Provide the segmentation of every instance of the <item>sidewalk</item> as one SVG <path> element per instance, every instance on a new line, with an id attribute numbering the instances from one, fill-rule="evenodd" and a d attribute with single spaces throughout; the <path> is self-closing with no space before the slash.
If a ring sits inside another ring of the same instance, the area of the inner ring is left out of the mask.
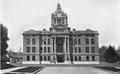
<path id="1" fill-rule="evenodd" d="M 23 66 L 25 67 L 17 67 L 6 69 L 0 70 L 0 72 L 1 74 L 13 71 L 19 69 L 26 68 L 28 66 Z"/>

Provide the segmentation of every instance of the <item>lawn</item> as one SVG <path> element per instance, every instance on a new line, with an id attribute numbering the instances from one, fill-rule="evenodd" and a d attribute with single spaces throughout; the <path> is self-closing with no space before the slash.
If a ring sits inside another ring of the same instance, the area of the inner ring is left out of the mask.
<path id="1" fill-rule="evenodd" d="M 32 73 L 38 70 L 39 70 L 39 71 L 43 69 L 43 66 L 39 66 L 41 67 L 28 67 L 20 69 L 19 69 L 11 72 L 21 72 Z"/>
<path id="2" fill-rule="evenodd" d="M 97 67 L 95 68 L 100 68 L 100 69 L 112 71 L 116 72 L 120 72 L 120 69 L 119 69 L 112 67 Z"/>
<path id="3" fill-rule="evenodd" d="M 16 67 L 16 66 L 9 64 L 1 64 L 1 69 L 5 69 L 12 68 Z"/>

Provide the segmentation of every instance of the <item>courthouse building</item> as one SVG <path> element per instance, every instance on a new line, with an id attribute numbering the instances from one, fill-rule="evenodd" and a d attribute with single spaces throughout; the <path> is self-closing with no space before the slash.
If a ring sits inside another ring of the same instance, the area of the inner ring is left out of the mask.
<path id="1" fill-rule="evenodd" d="M 95 31 L 88 29 L 84 31 L 83 30 L 79 30 L 71 29 L 68 25 L 68 20 L 67 15 L 62 9 L 59 3 L 58 2 L 57 8 L 55 12 L 51 14 L 51 25 L 49 29 L 49 31 L 45 29 L 44 29 L 41 31 L 37 31 L 33 30 L 25 31 L 23 34 L 23 60 L 22 64 L 99 64 L 99 60 L 98 43 L 98 34 L 100 34 L 96 31 Z"/>

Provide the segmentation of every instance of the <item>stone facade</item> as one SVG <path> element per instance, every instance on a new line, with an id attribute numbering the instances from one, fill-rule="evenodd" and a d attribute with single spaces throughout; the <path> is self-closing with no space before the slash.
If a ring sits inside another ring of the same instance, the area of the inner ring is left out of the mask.
<path id="1" fill-rule="evenodd" d="M 98 34 L 100 34 L 96 31 L 95 31 L 88 29 L 84 31 L 78 30 L 73 29 L 72 31 L 70 27 L 68 27 L 67 14 L 62 11 L 60 4 L 58 4 L 57 7 L 56 11 L 51 15 L 51 26 L 48 32 L 46 29 L 43 29 L 43 31 L 37 31 L 33 30 L 25 31 L 23 34 L 23 64 L 99 64 L 99 60 L 98 43 Z"/>

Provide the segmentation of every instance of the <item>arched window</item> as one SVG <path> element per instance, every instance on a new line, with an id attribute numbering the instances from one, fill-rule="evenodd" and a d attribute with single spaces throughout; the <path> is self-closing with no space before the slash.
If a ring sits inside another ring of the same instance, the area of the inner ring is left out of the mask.
<path id="1" fill-rule="evenodd" d="M 44 39 L 44 45 L 46 45 L 46 39 Z"/>
<path id="2" fill-rule="evenodd" d="M 46 53 L 46 47 L 44 47 L 44 53 Z"/>
<path id="3" fill-rule="evenodd" d="M 85 42 L 88 46 L 89 42 L 89 39 L 85 39 Z"/>
<path id="4" fill-rule="evenodd" d="M 50 45 L 50 39 L 48 39 L 48 45 Z"/>

